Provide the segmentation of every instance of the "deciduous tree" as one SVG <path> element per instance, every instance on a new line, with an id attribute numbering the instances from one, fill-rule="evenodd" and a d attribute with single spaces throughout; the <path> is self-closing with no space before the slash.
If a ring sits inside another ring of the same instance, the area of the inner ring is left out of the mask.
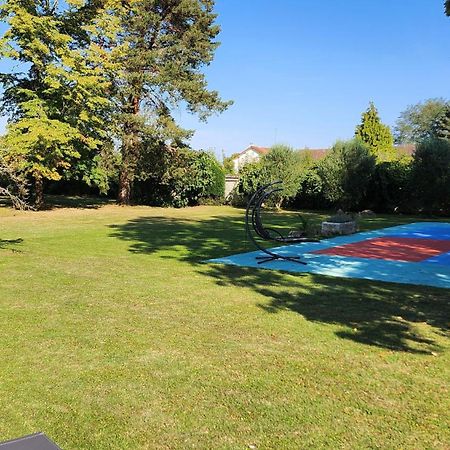
<path id="1" fill-rule="evenodd" d="M 7 24 L 8 28 L 0 42 L 0 56 L 19 62 L 17 71 L 1 74 L 0 80 L 4 89 L 1 106 L 2 110 L 9 114 L 10 120 L 4 142 L 5 148 L 4 157 L 6 161 L 13 159 L 22 161 L 19 169 L 34 180 L 36 207 L 43 206 L 43 180 L 59 180 L 63 172 L 69 169 L 77 159 L 84 156 L 88 159 L 92 157 L 92 152 L 99 148 L 105 135 L 105 110 L 108 106 L 107 93 L 109 85 L 104 75 L 104 68 L 95 49 L 90 45 L 89 32 L 85 26 L 92 22 L 99 7 L 100 1 L 67 0 L 63 2 L 43 0 L 6 0 L 0 7 L 0 16 Z"/>
<path id="2" fill-rule="evenodd" d="M 396 143 L 417 143 L 423 140 L 434 138 L 439 130 L 437 122 L 439 122 L 450 106 L 449 102 L 442 98 L 433 98 L 407 107 L 400 115 L 396 123 L 394 133 Z M 440 127 L 445 125 L 443 122 Z"/>

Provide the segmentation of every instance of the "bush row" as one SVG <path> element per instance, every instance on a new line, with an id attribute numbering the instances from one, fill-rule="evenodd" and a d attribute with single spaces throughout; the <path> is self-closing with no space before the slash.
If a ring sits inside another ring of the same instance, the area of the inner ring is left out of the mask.
<path id="1" fill-rule="evenodd" d="M 402 157 L 378 162 L 366 145 L 359 140 L 336 143 L 323 160 L 315 162 L 285 146 L 276 146 L 258 162 L 246 165 L 241 172 L 240 181 L 233 200 L 233 204 L 243 204 L 248 196 L 260 185 L 278 179 L 283 181 L 285 188 L 281 194 L 276 206 L 284 205 L 299 208 L 323 209 L 330 208 L 340 208 L 351 211 L 370 209 L 379 212 L 392 212 L 450 214 L 450 140 L 434 139 L 421 142 L 418 146 L 413 157 Z"/>
<path id="2" fill-rule="evenodd" d="M 184 148 L 168 148 L 164 146 L 156 146 L 148 149 L 145 157 L 139 163 L 137 169 L 138 174 L 133 184 L 132 195 L 134 203 L 161 206 L 182 207 L 203 204 L 216 204 L 223 203 L 225 184 L 225 175 L 222 167 L 213 154 L 203 151 L 196 151 Z M 69 195 L 98 195 L 102 193 L 111 198 L 116 198 L 118 189 L 118 164 L 110 159 L 106 169 L 108 182 L 107 188 L 101 193 L 97 186 L 82 178 L 75 178 L 72 173 L 70 178 L 47 183 L 45 189 L 48 194 Z"/>

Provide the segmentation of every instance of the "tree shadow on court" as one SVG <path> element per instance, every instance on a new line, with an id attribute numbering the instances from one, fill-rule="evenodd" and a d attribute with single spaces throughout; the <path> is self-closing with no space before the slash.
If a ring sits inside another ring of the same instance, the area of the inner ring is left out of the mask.
<path id="1" fill-rule="evenodd" d="M 269 314 L 275 314 L 281 311 L 291 311 L 299 314 L 309 321 L 337 325 L 345 328 L 335 332 L 341 338 L 363 344 L 392 350 L 423 354 L 440 351 L 433 334 L 448 335 L 448 323 L 450 315 L 449 291 L 444 289 L 353 279 L 338 278 L 312 274 L 293 274 L 279 271 L 202 263 L 206 260 L 226 256 L 240 252 L 253 250 L 245 238 L 243 216 L 219 216 L 203 220 L 185 220 L 163 217 L 141 217 L 120 225 L 112 225 L 112 236 L 130 242 L 129 251 L 142 254 L 153 254 L 163 258 L 173 258 L 193 265 L 198 273 L 211 278 L 220 286 L 252 290 L 265 299 L 258 305 Z M 288 226 L 295 222 L 297 215 L 284 215 L 283 222 Z M 274 217 L 275 226 L 278 219 Z"/>

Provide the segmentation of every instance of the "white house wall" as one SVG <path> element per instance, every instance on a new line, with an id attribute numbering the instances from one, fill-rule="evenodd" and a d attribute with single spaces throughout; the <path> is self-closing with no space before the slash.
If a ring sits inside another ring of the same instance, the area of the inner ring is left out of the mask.
<path id="1" fill-rule="evenodd" d="M 260 155 L 255 151 L 251 149 L 249 149 L 244 152 L 237 157 L 233 160 L 234 168 L 235 172 L 239 172 L 242 167 L 246 164 L 252 162 L 254 162 L 260 159 Z"/>

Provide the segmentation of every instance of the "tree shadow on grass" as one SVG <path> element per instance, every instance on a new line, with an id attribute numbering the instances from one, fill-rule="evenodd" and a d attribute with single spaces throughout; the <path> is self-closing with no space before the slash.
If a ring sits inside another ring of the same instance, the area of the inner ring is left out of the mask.
<path id="1" fill-rule="evenodd" d="M 17 245 L 22 243 L 24 239 L 18 238 L 18 239 L 14 239 L 8 240 L 0 239 L 0 250 L 1 250 L 5 249 L 10 250 L 13 252 L 20 252 L 20 250 L 14 247 Z"/>
<path id="2" fill-rule="evenodd" d="M 74 196 L 52 195 L 45 195 L 45 204 L 41 210 L 46 211 L 65 208 L 88 209 L 98 209 L 109 204 L 115 204 L 114 200 L 106 198 L 82 196 Z M 0 208 L 12 208 L 13 206 L 10 200 L 5 197 L 0 197 Z"/>
<path id="3" fill-rule="evenodd" d="M 450 316 L 450 307 L 447 290 L 354 279 L 338 278 L 312 274 L 291 274 L 275 271 L 217 265 L 210 265 L 206 271 L 207 275 L 213 277 L 220 285 L 250 288 L 267 298 L 259 306 L 269 313 L 277 313 L 281 311 L 293 311 L 312 321 L 344 326 L 349 329 L 337 331 L 336 336 L 357 342 L 393 350 L 417 353 L 427 353 L 440 350 L 433 338 L 420 332 L 421 325 L 427 324 L 438 334 L 448 336 L 448 320 Z"/>
<path id="4" fill-rule="evenodd" d="M 218 285 L 252 290 L 267 299 L 259 305 L 265 311 L 272 314 L 287 310 L 300 314 L 309 321 L 337 325 L 345 328 L 335 332 L 340 338 L 392 350 L 423 354 L 440 351 L 434 333 L 447 337 L 450 314 L 449 291 L 444 289 L 387 283 L 355 279 L 338 278 L 312 274 L 290 274 L 280 271 L 201 263 L 208 259 L 222 257 L 244 251 L 253 250 L 245 239 L 242 216 L 222 216 L 200 221 L 158 217 L 144 217 L 132 220 L 122 225 L 112 225 L 112 236 L 130 242 L 130 252 L 145 254 L 159 254 L 163 258 L 172 258 L 194 265 L 198 272 L 213 279 Z M 288 223 L 296 220 L 297 214 L 283 216 Z M 167 250 L 173 250 L 172 256 Z"/>
<path id="5" fill-rule="evenodd" d="M 50 195 L 47 195 L 45 199 L 46 203 L 43 210 L 50 210 L 66 208 L 87 209 L 98 209 L 106 205 L 111 204 L 115 204 L 114 200 L 102 197 L 76 196 Z"/>

